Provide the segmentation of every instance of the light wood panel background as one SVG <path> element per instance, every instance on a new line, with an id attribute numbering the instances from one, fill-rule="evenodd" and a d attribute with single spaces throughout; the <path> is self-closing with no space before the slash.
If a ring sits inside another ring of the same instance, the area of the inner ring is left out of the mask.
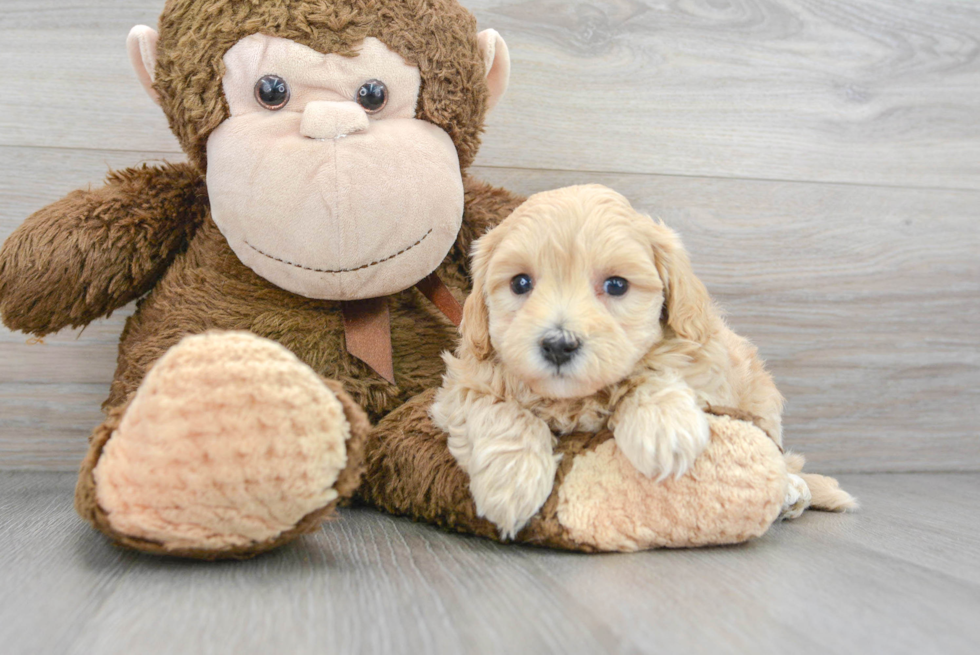
<path id="1" fill-rule="evenodd" d="M 980 470 L 980 37 L 980 4 L 958 0 L 684 0 L 676 2 L 628 0 L 465 0 L 484 27 L 496 27 L 509 42 L 513 61 L 512 88 L 491 118 L 475 174 L 525 193 L 581 182 L 608 183 L 680 231 L 707 286 L 729 311 L 732 326 L 758 343 L 787 398 L 786 439 L 791 447 L 807 453 L 816 468 L 828 471 Z M 163 0 L 4 0 L 0 20 L 0 66 L 6 80 L 0 99 L 0 240 L 29 214 L 78 186 L 97 183 L 109 168 L 181 155 L 158 108 L 145 98 L 128 66 L 123 40 L 133 23 L 155 24 Z M 71 469 L 77 465 L 112 373 L 124 311 L 105 321 L 28 346 L 26 336 L 0 330 L 0 468 Z"/>

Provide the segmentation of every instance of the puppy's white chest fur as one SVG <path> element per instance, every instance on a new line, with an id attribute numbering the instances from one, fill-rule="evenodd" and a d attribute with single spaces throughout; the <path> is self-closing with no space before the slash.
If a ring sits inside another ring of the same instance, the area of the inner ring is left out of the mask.
<path id="1" fill-rule="evenodd" d="M 536 403 L 528 409 L 547 423 L 552 432 L 559 436 L 570 434 L 574 432 L 597 432 L 606 428 L 613 409 L 608 401 L 604 402 L 596 398 L 585 399 L 546 401 Z"/>
<path id="2" fill-rule="evenodd" d="M 596 433 L 608 428 L 610 420 L 621 400 L 637 385 L 632 376 L 585 398 L 562 399 L 544 398 L 531 392 L 521 385 L 526 395 L 519 393 L 512 397 L 523 407 L 545 422 L 554 434 L 561 436 L 577 432 L 587 432 Z M 517 390 L 511 389 L 511 393 Z"/>

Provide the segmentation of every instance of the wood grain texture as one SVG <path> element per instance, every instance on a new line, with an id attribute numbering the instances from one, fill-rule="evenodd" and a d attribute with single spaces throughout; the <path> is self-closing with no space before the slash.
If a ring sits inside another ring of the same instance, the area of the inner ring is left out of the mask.
<path id="1" fill-rule="evenodd" d="M 514 64 L 511 91 L 491 117 L 479 163 L 492 166 L 883 184 L 980 189 L 980 4 L 955 0 L 824 0 L 646 0 L 463 0 L 485 27 L 496 27 L 509 42 Z M 155 25 L 163 1 L 5 0 L 0 22 L 0 70 L 17 71 L 18 91 L 0 96 L 0 145 L 178 151 L 160 110 L 145 97 L 129 67 L 124 48 L 126 33 L 136 23 Z"/>
<path id="2" fill-rule="evenodd" d="M 487 0 L 470 4 L 483 24 L 497 27 L 510 42 L 515 56 L 513 92 L 492 119 L 483 164 L 540 168 L 920 186 L 980 188 L 980 5 L 947 0 L 902 1 L 880 0 L 714 0 L 643 1 Z"/>
<path id="3" fill-rule="evenodd" d="M 750 653 L 757 655 L 796 653 L 974 653 L 980 630 L 975 619 L 980 609 L 980 474 L 847 476 L 841 482 L 864 503 L 861 512 L 850 515 L 807 514 L 798 521 L 777 525 L 763 538 L 739 547 L 590 556 L 506 546 L 451 534 L 368 510 L 348 510 L 317 534 L 251 562 L 210 564 L 156 559 L 117 550 L 75 517 L 70 505 L 71 473 L 0 473 L 0 552 L 0 641 L 9 655 L 50 652 L 96 655 L 140 653 L 402 653 Z"/>
<path id="4" fill-rule="evenodd" d="M 476 174 L 526 193 L 578 182 L 606 182 L 683 232 L 698 271 L 728 310 L 733 326 L 761 346 L 787 398 L 787 442 L 825 470 L 980 470 L 980 194 L 980 5 L 947 0 L 896 3 L 880 1 L 724 0 L 669 2 L 610 0 L 589 2 L 464 0 L 484 26 L 498 27 L 510 43 L 515 68 L 510 94 L 492 115 Z M 128 66 L 123 45 L 131 24 L 154 24 L 162 2 L 124 0 L 5 0 L 0 19 L 0 67 L 18 72 L 18 93 L 0 95 L 0 240 L 29 214 L 77 187 L 98 183 L 109 168 L 181 156 L 158 108 L 144 96 Z M 127 309 L 104 321 L 27 346 L 27 337 L 0 330 L 0 468 L 75 469 L 114 369 L 117 341 Z M 844 184 L 789 183 L 778 180 L 838 181 Z"/>
<path id="5" fill-rule="evenodd" d="M 760 348 L 787 399 L 786 440 L 789 447 L 806 453 L 815 467 L 830 471 L 980 470 L 980 230 L 980 193 L 969 191 L 875 188 L 839 185 L 478 168 L 474 173 L 525 194 L 575 183 L 600 182 L 622 191 L 642 210 L 659 217 L 679 231 L 692 254 L 696 271 L 725 310 L 734 329 L 752 339 Z M 87 434 L 100 420 L 99 409 L 114 370 L 118 337 L 127 309 L 107 320 L 28 346 L 25 335 L 0 332 L 0 468 L 75 468 L 85 448 Z M 160 153 L 130 153 L 0 147 L 0 158 L 13 164 L 0 184 L 18 189 L 0 209 L 0 239 L 27 214 L 88 179 L 96 181 L 108 165 L 123 166 L 158 157 Z"/>

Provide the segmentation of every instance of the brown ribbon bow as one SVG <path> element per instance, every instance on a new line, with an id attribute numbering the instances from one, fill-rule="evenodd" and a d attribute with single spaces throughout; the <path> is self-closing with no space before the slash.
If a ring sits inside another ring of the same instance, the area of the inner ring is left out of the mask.
<path id="1" fill-rule="evenodd" d="M 346 346 L 349 353 L 361 360 L 388 382 L 395 384 L 393 364 L 389 304 L 387 297 L 342 302 L 344 321 Z M 457 328 L 462 322 L 462 307 L 435 272 L 415 285 Z"/>

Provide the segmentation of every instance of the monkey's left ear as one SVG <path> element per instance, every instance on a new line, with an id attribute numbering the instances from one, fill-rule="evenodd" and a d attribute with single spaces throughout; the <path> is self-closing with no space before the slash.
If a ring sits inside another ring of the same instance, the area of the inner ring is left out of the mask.
<path id="1" fill-rule="evenodd" d="M 509 83 L 510 73 L 510 59 L 508 47 L 499 33 L 492 29 L 488 29 L 478 34 L 479 45 L 483 55 L 486 71 L 486 76 L 490 91 L 490 95 L 488 103 L 488 109 L 492 109 L 506 92 Z"/>
<path id="2" fill-rule="evenodd" d="M 157 104 L 161 104 L 160 96 L 153 86 L 157 57 L 157 47 L 159 36 L 156 30 L 144 25 L 138 25 L 130 31 L 127 41 L 127 49 L 131 63 L 143 87 L 152 100 Z"/>

